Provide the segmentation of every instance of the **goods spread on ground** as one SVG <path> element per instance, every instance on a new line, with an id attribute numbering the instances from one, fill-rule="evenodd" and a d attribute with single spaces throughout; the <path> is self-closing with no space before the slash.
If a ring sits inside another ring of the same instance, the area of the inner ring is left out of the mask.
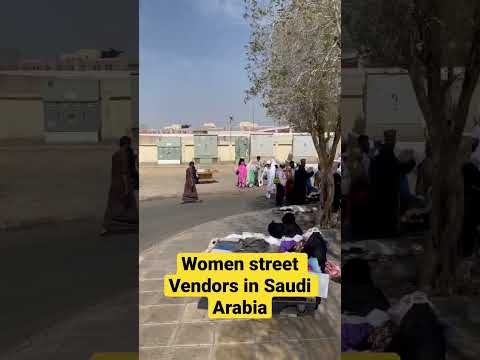
<path id="1" fill-rule="evenodd" d="M 287 212 L 280 223 L 271 222 L 268 227 L 268 234 L 244 232 L 240 234 L 232 234 L 219 238 L 213 238 L 205 252 L 222 253 L 280 253 L 295 252 L 306 253 L 309 259 L 308 264 L 308 271 L 312 274 L 319 274 L 319 295 L 315 298 L 273 298 L 273 314 L 278 314 L 286 308 L 295 307 L 298 315 L 303 315 L 316 310 L 320 303 L 321 298 L 327 298 L 330 279 L 339 279 L 341 275 L 340 266 L 333 261 L 327 259 L 329 244 L 327 237 L 316 227 L 311 228 L 304 232 L 295 222 L 295 217 L 291 212 Z M 206 299 L 202 299 L 199 304 L 199 308 L 207 308 Z"/>

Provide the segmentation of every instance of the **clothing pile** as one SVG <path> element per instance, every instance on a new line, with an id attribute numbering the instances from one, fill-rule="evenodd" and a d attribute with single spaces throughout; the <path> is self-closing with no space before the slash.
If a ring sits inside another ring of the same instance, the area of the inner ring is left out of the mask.
<path id="1" fill-rule="evenodd" d="M 288 206 L 280 207 L 278 210 L 278 211 L 283 212 L 290 212 L 294 214 L 297 214 L 310 213 L 318 211 L 318 208 L 314 207 L 308 207 L 296 205 L 291 205 L 293 206 Z"/>
<path id="2" fill-rule="evenodd" d="M 208 247 L 205 252 L 224 253 L 267 253 L 302 252 L 307 254 L 309 258 L 309 263 L 308 268 L 310 272 L 327 274 L 332 278 L 337 278 L 341 277 L 341 269 L 336 263 L 327 259 L 328 245 L 328 241 L 318 228 L 314 227 L 304 232 L 295 221 L 295 216 L 291 213 L 286 213 L 283 217 L 281 223 L 271 222 L 268 227 L 269 235 L 245 232 L 241 234 L 231 234 L 225 237 L 212 239 Z"/>
<path id="3" fill-rule="evenodd" d="M 354 259 L 346 262 L 343 267 L 341 312 L 342 352 L 350 351 L 389 352 L 399 354 L 402 360 L 432 359 L 445 359 L 446 348 L 445 329 L 438 319 L 434 307 L 424 293 L 416 291 L 405 296 L 392 306 L 382 291 L 373 284 L 368 263 L 361 259 Z"/>
<path id="4" fill-rule="evenodd" d="M 209 245 L 205 251 L 206 252 L 226 253 L 235 252 L 278 252 L 281 242 L 279 239 L 259 233 L 254 233 L 244 232 L 241 234 L 231 234 L 222 238 L 215 238 L 211 240 Z"/>
<path id="5" fill-rule="evenodd" d="M 311 202 L 315 202 L 319 201 L 321 196 L 321 192 L 318 190 L 314 190 L 307 194 L 307 201 Z"/>

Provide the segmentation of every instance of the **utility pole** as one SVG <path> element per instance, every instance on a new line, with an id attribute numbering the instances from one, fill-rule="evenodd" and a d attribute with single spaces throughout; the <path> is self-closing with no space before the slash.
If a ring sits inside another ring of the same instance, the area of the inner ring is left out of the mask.
<path id="1" fill-rule="evenodd" d="M 229 118 L 230 139 L 230 144 L 232 141 L 232 129 L 233 115 L 230 115 Z"/>

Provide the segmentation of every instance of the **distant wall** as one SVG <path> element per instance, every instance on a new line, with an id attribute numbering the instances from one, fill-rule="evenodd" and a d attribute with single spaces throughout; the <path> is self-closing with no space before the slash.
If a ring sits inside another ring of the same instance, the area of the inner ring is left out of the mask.
<path id="1" fill-rule="evenodd" d="M 46 82 L 50 77 L 15 75 L 0 74 L 0 140 L 45 140 L 44 106 L 45 86 Z M 117 140 L 122 136 L 130 133 L 131 128 L 137 127 L 137 94 L 131 89 L 135 79 L 125 78 L 117 79 L 103 79 L 99 80 L 100 92 L 100 111 L 101 131 L 103 140 Z M 52 74 L 52 79 L 65 79 L 57 74 Z M 76 100 L 82 101 L 82 97 Z"/>
<path id="2" fill-rule="evenodd" d="M 103 139 L 109 139 L 116 140 L 128 133 L 128 129 L 132 128 L 131 109 L 131 99 L 117 100 L 105 99 L 102 103 L 102 135 Z"/>
<path id="3" fill-rule="evenodd" d="M 183 163 L 187 163 L 194 160 L 194 145 L 192 144 L 183 144 L 182 142 L 182 159 L 181 159 Z"/>
<path id="4" fill-rule="evenodd" d="M 234 162 L 235 160 L 235 145 L 231 144 L 221 144 L 223 145 L 218 145 L 218 150 L 219 162 Z"/>
<path id="5" fill-rule="evenodd" d="M 290 144 L 274 144 L 274 153 L 275 159 L 281 162 L 282 162 L 288 159 L 292 152 L 292 145 Z"/>
<path id="6" fill-rule="evenodd" d="M 7 140 L 26 139 L 39 140 L 43 139 L 44 125 L 44 118 L 43 103 L 40 98 L 34 99 L 35 98 L 20 97 L 16 98 L 10 97 L 2 97 L 0 100 L 0 140 Z"/>
<path id="7" fill-rule="evenodd" d="M 273 157 L 278 161 L 282 162 L 290 159 L 293 155 L 293 134 L 273 134 Z M 161 135 L 155 136 L 141 135 L 139 140 L 140 144 L 140 153 L 139 157 L 141 163 L 151 163 L 156 162 L 157 153 L 155 151 L 158 140 Z M 235 143 L 228 141 L 220 140 L 217 146 L 218 154 L 218 162 L 223 163 L 234 163 L 236 160 L 236 154 Z M 181 137 L 181 163 L 187 163 L 194 160 L 195 150 L 192 135 L 187 135 L 179 134 L 166 137 Z M 310 157 L 315 158 L 317 157 L 315 150 Z M 340 153 L 340 147 L 339 146 L 336 153 Z M 268 160 L 265 156 L 264 160 Z"/>
<path id="8" fill-rule="evenodd" d="M 158 155 L 158 149 L 156 145 L 139 145 L 139 162 L 142 163 L 157 163 Z"/>

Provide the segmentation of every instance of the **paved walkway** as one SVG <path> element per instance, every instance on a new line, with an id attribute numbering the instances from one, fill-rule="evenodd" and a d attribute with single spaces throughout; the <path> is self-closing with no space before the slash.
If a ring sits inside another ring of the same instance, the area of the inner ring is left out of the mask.
<path id="1" fill-rule="evenodd" d="M 0 354 L 0 360 L 67 360 L 89 360 L 95 352 L 136 352 L 138 347 L 134 322 L 138 322 L 138 292 L 134 290 L 113 298 L 108 301 L 86 309 L 61 322 L 57 323 L 29 338 L 15 348 L 4 354 Z"/>
<path id="2" fill-rule="evenodd" d="M 138 304 L 138 236 L 134 234 L 103 237 L 98 236 L 99 223 L 94 222 L 75 222 L 40 226 L 31 229 L 0 232 L 0 252 L 2 256 L 0 263 L 0 284 L 2 291 L 0 298 L 0 307 L 5 310 L 0 313 L 0 322 L 4 330 L 0 337 L 0 359 L 12 359 L 85 360 L 95 351 L 115 351 L 119 348 L 134 352 L 137 348 Z M 15 356 L 5 355 L 13 348 Z"/>
<path id="3" fill-rule="evenodd" d="M 162 279 L 165 274 L 176 271 L 176 253 L 181 252 L 203 252 L 212 238 L 245 231 L 266 232 L 266 227 L 271 220 L 280 220 L 271 210 L 264 210 L 225 218 L 221 220 L 206 223 L 183 232 L 142 253 L 140 265 L 140 352 L 142 360 L 205 359 L 230 359 L 234 358 L 239 360 L 262 359 L 290 360 L 295 359 L 314 359 L 331 360 L 339 358 L 340 342 L 340 311 L 341 289 L 339 284 L 331 282 L 328 299 L 323 300 L 314 316 L 298 317 L 290 313 L 279 315 L 267 320 L 209 320 L 206 310 L 197 310 L 198 298 L 168 298 L 164 296 Z M 339 235 L 332 233 L 331 258 L 338 260 L 340 255 Z M 305 226 L 300 219 L 299 224 Z"/>

